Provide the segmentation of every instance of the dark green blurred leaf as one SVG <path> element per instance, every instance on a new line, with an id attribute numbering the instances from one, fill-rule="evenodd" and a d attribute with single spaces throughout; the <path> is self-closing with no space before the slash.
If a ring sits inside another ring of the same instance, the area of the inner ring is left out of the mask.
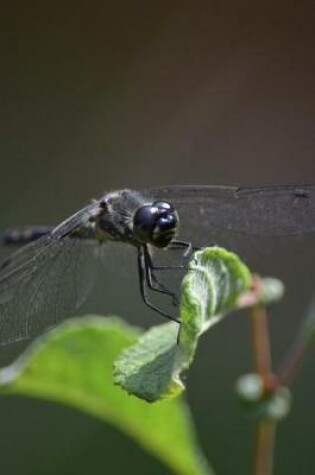
<path id="1" fill-rule="evenodd" d="M 188 407 L 181 398 L 166 400 L 153 405 L 128 394 L 113 384 L 112 370 L 113 362 L 122 350 L 136 341 L 139 333 L 119 320 L 100 317 L 87 317 L 67 321 L 56 329 L 35 341 L 29 348 L 16 362 L 0 371 L 0 394 L 19 394 L 33 396 L 70 405 L 112 424 L 136 440 L 142 447 L 162 461 L 177 474 L 196 475 L 212 473 L 206 464 L 196 442 L 194 429 Z"/>

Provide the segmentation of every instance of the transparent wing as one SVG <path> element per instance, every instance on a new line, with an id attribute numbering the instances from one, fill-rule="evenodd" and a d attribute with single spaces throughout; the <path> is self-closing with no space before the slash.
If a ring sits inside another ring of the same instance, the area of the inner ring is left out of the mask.
<path id="1" fill-rule="evenodd" d="M 282 236 L 315 232 L 315 185 L 292 186 L 269 186 L 257 188 L 246 188 L 215 186 L 182 186 L 166 188 L 154 188 L 146 192 L 156 199 L 164 199 L 171 202 L 178 210 L 181 222 L 184 226 L 199 230 L 200 235 L 214 231 L 229 231 L 251 235 L 272 236 Z"/>
<path id="2" fill-rule="evenodd" d="M 5 261 L 0 269 L 0 344 L 23 339 L 37 334 L 73 313 L 84 300 L 92 287 L 98 255 L 98 243 L 90 240 L 72 238 L 71 234 L 86 223 L 91 215 L 97 211 L 99 205 L 95 203 L 81 210 L 56 228 L 48 235 L 22 248 Z"/>
<path id="3" fill-rule="evenodd" d="M 96 269 L 97 257 L 97 246 L 92 242 L 66 237 L 61 240 L 53 241 L 48 247 L 46 243 L 41 243 L 40 247 L 44 246 L 45 250 L 30 259 L 31 265 L 20 266 L 19 271 L 1 276 L 0 285 L 0 344 L 18 340 L 38 334 L 64 318 L 70 316 L 83 302 L 87 296 L 93 284 Z"/>

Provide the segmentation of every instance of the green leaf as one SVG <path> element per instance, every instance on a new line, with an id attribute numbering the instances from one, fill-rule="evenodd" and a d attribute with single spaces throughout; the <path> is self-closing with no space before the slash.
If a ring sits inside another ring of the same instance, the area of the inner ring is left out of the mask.
<path id="1" fill-rule="evenodd" d="M 153 405 L 128 394 L 113 384 L 112 370 L 113 362 L 124 348 L 135 343 L 140 333 L 117 319 L 98 317 L 87 317 L 67 321 L 54 330 L 39 338 L 30 346 L 28 350 L 11 365 L 0 370 L 0 394 L 19 394 L 51 400 L 72 406 L 112 424 L 137 441 L 142 447 L 165 463 L 173 472 L 182 475 L 196 475 L 212 473 L 206 463 L 198 448 L 188 407 L 181 398 L 166 400 Z"/>
<path id="2" fill-rule="evenodd" d="M 211 247 L 196 252 L 189 266 L 189 271 L 184 278 L 182 285 L 181 316 L 181 328 L 174 322 L 151 328 L 148 332 L 141 336 L 135 344 L 123 351 L 114 364 L 114 378 L 116 383 L 123 387 L 126 391 L 146 400 L 152 402 L 179 394 L 185 387 L 180 377 L 181 373 L 188 368 L 192 361 L 195 353 L 199 336 L 206 330 L 220 320 L 230 311 L 236 307 L 239 296 L 248 289 L 251 283 L 251 274 L 247 268 L 236 255 L 221 248 Z"/>
<path id="3" fill-rule="evenodd" d="M 124 388 L 128 393 L 133 394 L 149 402 L 153 402 L 159 399 L 167 397 L 175 396 L 181 393 L 184 387 L 180 380 L 177 380 L 174 374 L 178 365 L 177 359 L 179 354 L 179 348 L 176 342 L 177 335 L 179 330 L 178 324 L 172 322 L 153 327 L 141 336 L 134 345 L 124 350 L 119 356 L 114 363 L 114 378 L 115 382 Z"/>

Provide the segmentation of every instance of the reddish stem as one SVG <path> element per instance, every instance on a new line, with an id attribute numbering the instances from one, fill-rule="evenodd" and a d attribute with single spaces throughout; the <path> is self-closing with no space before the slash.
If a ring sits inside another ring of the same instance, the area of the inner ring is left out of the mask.
<path id="1" fill-rule="evenodd" d="M 280 367 L 278 379 L 280 385 L 285 386 L 289 386 L 291 385 L 299 370 L 307 351 L 310 347 L 309 340 L 299 338 L 288 354 L 285 358 Z"/>
<path id="2" fill-rule="evenodd" d="M 269 335 L 267 317 L 265 307 L 259 304 L 255 304 L 251 309 L 251 326 L 252 336 L 253 354 L 256 370 L 256 371 L 262 379 L 265 390 L 268 392 L 274 388 L 274 377 L 272 374 L 271 357 Z"/>
<path id="3" fill-rule="evenodd" d="M 273 460 L 274 448 L 276 429 L 276 422 L 270 419 L 263 419 L 258 422 L 256 430 L 255 452 L 254 457 L 254 466 L 253 470 L 254 475 L 271 475 L 273 470 Z"/>
<path id="4" fill-rule="evenodd" d="M 265 307 L 259 303 L 251 307 L 251 325 L 253 353 L 256 370 L 263 382 L 264 390 L 265 395 L 272 392 L 276 388 L 277 382 L 276 378 L 272 372 L 271 356 L 268 323 L 266 311 Z M 274 444 L 276 429 L 276 422 L 269 418 L 263 418 L 258 421 L 256 428 L 256 436 L 254 458 L 254 475 L 271 475 L 273 467 Z"/>

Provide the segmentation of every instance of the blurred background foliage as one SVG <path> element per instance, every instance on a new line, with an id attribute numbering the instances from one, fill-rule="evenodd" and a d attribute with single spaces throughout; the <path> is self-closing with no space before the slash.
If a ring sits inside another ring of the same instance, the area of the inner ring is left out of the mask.
<path id="1" fill-rule="evenodd" d="M 44 224 L 56 223 L 105 190 L 116 188 L 189 183 L 227 184 L 299 183 L 314 182 L 315 115 L 314 2 L 230 2 L 143 2 L 35 3 L 11 2 L 1 7 L 0 144 L 0 206 L 1 228 L 31 223 Z M 84 474 L 98 472 L 124 473 L 132 468 L 135 473 L 165 474 L 165 469 L 117 431 L 69 408 L 17 397 L 4 397 L 0 405 L 0 450 L 2 472 L 13 474 Z M 219 474 L 249 472 L 253 426 L 239 410 L 233 391 L 233 383 L 239 375 L 251 369 L 248 320 L 236 314 L 220 324 L 201 341 L 196 360 L 188 375 L 187 397 L 193 412 L 202 448 Z M 243 241 L 235 247 L 254 270 L 278 276 L 287 284 L 286 298 L 272 313 L 271 328 L 274 357 L 276 363 L 295 335 L 311 297 L 314 285 L 314 239 L 310 236 L 288 242 Z M 311 473 L 315 469 L 313 409 L 315 386 L 310 361 L 304 368 L 293 389 L 294 411 L 280 427 L 276 447 L 276 474 Z M 121 257 L 110 252 L 107 265 L 101 271 L 99 284 L 85 309 L 105 313 L 117 313 L 137 324 L 149 326 L 160 319 L 148 313 L 139 300 L 134 270 L 128 264 L 123 279 L 118 271 Z M 21 343 L 0 349 L 1 366 L 10 362 L 27 344 Z M 209 243 L 220 243 L 209 229 Z M 127 291 L 130 299 L 121 298 Z"/>

